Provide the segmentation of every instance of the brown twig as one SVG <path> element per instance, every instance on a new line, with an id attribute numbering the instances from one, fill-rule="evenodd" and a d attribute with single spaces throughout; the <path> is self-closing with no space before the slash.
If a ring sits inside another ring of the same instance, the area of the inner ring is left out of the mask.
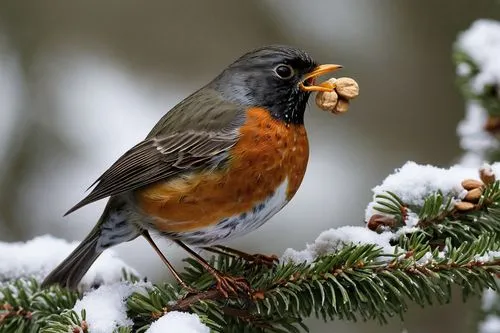
<path id="1" fill-rule="evenodd" d="M 177 301 L 174 305 L 166 307 L 165 312 L 174 311 L 180 311 L 188 309 L 193 304 L 203 300 L 217 300 L 225 298 L 217 289 L 213 289 L 211 290 L 205 291 L 194 294 L 191 295 Z"/>
<path id="2" fill-rule="evenodd" d="M 0 325 L 4 323 L 8 318 L 13 317 L 21 317 L 25 319 L 31 319 L 32 315 L 32 312 L 30 311 L 25 310 L 21 307 L 17 308 L 17 309 L 8 303 L 4 303 L 0 305 Z"/>

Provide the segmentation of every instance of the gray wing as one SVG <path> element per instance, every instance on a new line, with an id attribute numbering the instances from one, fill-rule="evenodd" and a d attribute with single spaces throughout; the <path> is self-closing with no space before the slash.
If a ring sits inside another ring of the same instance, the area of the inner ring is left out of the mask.
<path id="1" fill-rule="evenodd" d="M 66 215 L 92 202 L 111 196 L 135 190 L 147 185 L 175 176 L 188 170 L 216 167 L 222 160 L 228 150 L 235 145 L 239 135 L 237 128 L 244 122 L 245 117 L 241 107 L 233 103 L 221 99 L 219 93 L 204 87 L 178 104 L 160 120 L 146 138 L 119 158 L 91 187 L 97 184 L 90 194 L 68 211 Z"/>
<path id="2" fill-rule="evenodd" d="M 143 141 L 125 153 L 105 172 L 93 184 L 97 184 L 90 194 L 68 211 L 66 215 L 90 203 L 106 197 L 115 195 L 134 190 L 161 180 L 164 180 L 181 173 L 187 169 L 191 170 L 200 168 L 215 167 L 221 162 L 220 156 L 224 156 L 227 151 L 236 144 L 238 135 L 235 131 L 227 132 L 199 132 L 193 130 L 160 138 L 154 137 Z"/>

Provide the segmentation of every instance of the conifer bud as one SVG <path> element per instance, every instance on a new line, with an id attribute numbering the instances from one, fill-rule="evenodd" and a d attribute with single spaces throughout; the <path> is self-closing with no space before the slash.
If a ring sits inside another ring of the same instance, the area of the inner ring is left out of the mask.
<path id="1" fill-rule="evenodd" d="M 476 188 L 469 191 L 468 192 L 464 198 L 464 201 L 473 202 L 478 202 L 482 194 L 482 189 L 480 188 Z"/>
<path id="2" fill-rule="evenodd" d="M 396 225 L 396 220 L 392 217 L 380 214 L 376 214 L 372 215 L 367 224 L 368 229 L 372 230 L 373 231 L 379 231 L 380 227 L 384 226 L 392 228 Z"/>
<path id="3" fill-rule="evenodd" d="M 461 186 L 466 190 L 471 190 L 477 188 L 481 188 L 484 184 L 480 181 L 472 179 L 467 179 L 463 181 L 462 180 Z"/>
<path id="4" fill-rule="evenodd" d="M 488 164 L 484 164 L 479 170 L 480 178 L 483 182 L 484 184 L 489 185 L 493 184 L 496 180 L 495 174 L 494 173 L 491 167 L 492 166 Z"/>
<path id="5" fill-rule="evenodd" d="M 475 208 L 475 206 L 473 203 L 464 201 L 459 202 L 455 203 L 455 209 L 459 211 L 464 212 L 469 211 Z"/>

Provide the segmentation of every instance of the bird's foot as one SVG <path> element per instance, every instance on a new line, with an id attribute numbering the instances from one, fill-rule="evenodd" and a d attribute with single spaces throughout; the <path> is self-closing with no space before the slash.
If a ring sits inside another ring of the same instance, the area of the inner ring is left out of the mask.
<path id="1" fill-rule="evenodd" d="M 251 289 L 251 287 L 247 280 L 243 277 L 235 277 L 227 275 L 221 274 L 217 274 L 215 277 L 217 281 L 216 289 L 227 299 L 231 295 L 237 295 L 243 293 L 249 296 Z"/>

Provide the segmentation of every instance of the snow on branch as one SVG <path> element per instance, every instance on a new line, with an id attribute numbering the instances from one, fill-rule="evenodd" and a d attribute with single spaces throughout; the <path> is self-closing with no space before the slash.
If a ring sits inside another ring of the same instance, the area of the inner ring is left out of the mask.
<path id="1" fill-rule="evenodd" d="M 483 320 L 479 324 L 479 333 L 496 333 L 500 331 L 500 298 L 497 290 L 488 289 L 483 293 L 482 302 L 482 310 Z"/>
<path id="2" fill-rule="evenodd" d="M 134 324 L 131 319 L 127 317 L 126 310 L 127 312 L 126 302 L 127 298 L 134 292 L 144 292 L 145 288 L 153 286 L 149 283 L 135 282 L 137 283 L 123 282 L 116 282 L 109 285 L 103 285 L 96 289 L 84 295 L 81 300 L 78 300 L 73 308 L 76 313 L 80 313 L 83 309 L 86 313 L 86 322 L 89 328 L 92 333 L 106 333 L 111 332 L 118 327 L 130 327 Z"/>
<path id="3" fill-rule="evenodd" d="M 458 76 L 471 76 L 470 85 L 473 92 L 478 95 L 483 94 L 490 86 L 498 86 L 500 83 L 500 22 L 493 20 L 481 19 L 474 22 L 469 29 L 460 34 L 457 43 L 456 47 L 469 57 L 473 64 L 467 64 L 467 62 L 458 63 L 457 72 Z"/>
<path id="4" fill-rule="evenodd" d="M 469 29 L 460 34 L 455 45 L 454 57 L 459 84 L 464 95 L 467 100 L 465 119 L 459 123 L 457 130 L 460 140 L 460 144 L 466 153 L 462 158 L 461 164 L 472 166 L 478 166 L 486 159 L 491 152 L 499 148 L 498 135 L 500 128 L 500 22 L 492 20 L 480 19 L 473 23 Z"/>
<path id="5" fill-rule="evenodd" d="M 333 253 L 350 244 L 373 244 L 379 246 L 386 254 L 397 254 L 396 243 L 401 235 L 423 230 L 424 225 L 422 211 L 428 200 L 436 195 L 447 200 L 441 203 L 434 215 L 443 214 L 437 224 L 444 228 L 446 218 L 452 219 L 443 213 L 453 214 L 455 205 L 465 199 L 469 191 L 463 187 L 463 181 L 469 179 L 479 179 L 481 174 L 487 174 L 493 177 L 500 174 L 500 163 L 489 165 L 485 164 L 480 169 L 458 165 L 446 169 L 428 165 L 420 165 L 414 162 L 408 162 L 386 178 L 382 183 L 373 189 L 373 200 L 367 205 L 365 219 L 369 228 L 358 226 L 346 226 L 322 232 L 313 244 L 308 244 L 304 250 L 287 249 L 282 257 L 282 261 L 305 262 L 312 263 L 317 257 Z M 393 195 L 393 204 L 387 203 Z M 429 227 L 429 220 L 424 227 Z"/>
<path id="6" fill-rule="evenodd" d="M 75 242 L 70 243 L 64 240 L 48 235 L 44 235 L 35 238 L 26 242 L 6 243 L 0 242 L 0 283 L 19 278 L 26 277 L 30 277 L 40 281 L 68 255 L 79 244 Z M 116 256 L 115 251 L 111 250 L 103 253 L 96 261 L 84 277 L 80 285 L 83 291 L 93 286 L 117 282 L 121 280 L 124 272 L 133 275 L 138 276 L 138 272 Z"/>
<path id="7" fill-rule="evenodd" d="M 129 267 L 111 255 L 103 265 L 105 272 L 96 271 L 89 279 L 88 285 L 101 285 L 82 294 L 68 292 L 54 287 L 48 290 L 40 290 L 36 280 L 25 280 L 29 275 L 39 279 L 76 245 L 45 236 L 24 243 L 0 244 L 1 274 L 5 287 L 0 289 L 0 325 L 16 320 L 24 325 L 45 325 L 50 332 L 107 332 L 129 333 L 136 330 L 157 332 L 175 328 L 175 332 L 206 332 L 227 327 L 235 328 L 250 325 L 255 328 L 270 327 L 277 330 L 296 330 L 304 326 L 301 320 L 313 314 L 329 319 L 376 319 L 385 322 L 387 316 L 402 315 L 408 299 L 425 306 L 430 298 L 437 297 L 439 302 L 447 302 L 452 295 L 441 293 L 453 283 L 462 285 L 465 295 L 476 294 L 486 287 L 494 288 L 491 275 L 500 273 L 500 244 L 496 236 L 500 228 L 500 182 L 495 179 L 500 173 L 500 164 L 486 165 L 480 169 L 457 166 L 447 169 L 408 162 L 373 189 L 374 196 L 366 211 L 367 224 L 363 226 L 346 226 L 325 231 L 303 250 L 286 249 L 279 265 L 272 267 L 256 266 L 230 256 L 220 255 L 214 263 L 216 268 L 229 275 L 244 275 L 253 287 L 250 294 L 225 298 L 215 289 L 211 276 L 193 260 L 187 260 L 188 267 L 183 275 L 186 282 L 200 290 L 192 295 L 174 285 L 153 285 L 130 278 L 117 282 L 122 267 Z M 51 314 L 52 321 L 43 320 L 43 314 Z M 448 279 L 457 274 L 464 279 Z M 465 203 L 469 209 L 459 209 Z"/>
<path id="8" fill-rule="evenodd" d="M 200 321 L 200 318 L 195 314 L 186 313 L 184 312 L 173 311 L 166 314 L 151 324 L 151 326 L 147 329 L 146 333 L 209 333 L 210 329 Z"/>
<path id="9" fill-rule="evenodd" d="M 129 296 L 134 293 L 145 293 L 146 288 L 153 288 L 150 283 L 136 281 L 137 271 L 118 258 L 113 250 L 107 250 L 99 258 L 82 280 L 79 287 L 83 293 L 71 309 L 76 316 L 84 312 L 76 321 L 70 324 L 76 332 L 109 333 L 118 328 L 131 328 L 133 324 L 132 320 L 127 317 L 127 307 L 126 302 Z M 38 283 L 77 246 L 77 242 L 70 242 L 47 235 L 34 238 L 26 242 L 6 243 L 0 242 L 0 287 L 6 286 L 13 295 L 17 295 L 21 288 L 34 289 L 38 291 Z M 159 320 L 147 332 L 184 332 L 189 333 L 208 332 L 207 326 L 203 325 L 195 314 L 172 313 Z M 20 308 L 27 308 L 29 303 L 36 303 L 33 299 L 29 299 L 24 306 L 15 308 L 4 301 L 8 296 L 0 291 L 0 332 L 2 325 L 2 320 L 7 320 L 13 313 L 20 314 Z M 32 318 L 33 312 L 26 312 L 27 317 Z M 127 277 L 134 277 L 131 282 L 123 279 Z M 18 285 L 10 285 L 14 281 L 18 281 Z M 36 297 L 36 291 L 31 296 Z M 47 292 L 54 293 L 54 289 Z M 51 299 L 55 303 L 59 300 Z"/>

